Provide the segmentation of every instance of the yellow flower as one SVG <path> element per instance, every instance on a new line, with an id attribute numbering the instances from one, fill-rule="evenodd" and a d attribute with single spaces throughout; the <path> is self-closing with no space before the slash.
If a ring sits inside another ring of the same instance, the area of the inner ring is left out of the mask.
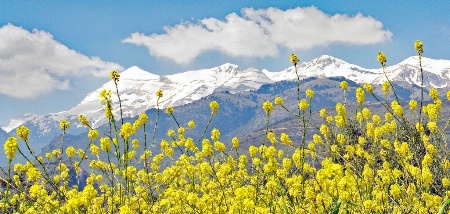
<path id="1" fill-rule="evenodd" d="M 387 62 L 386 58 L 386 55 L 382 52 L 378 52 L 377 60 L 378 60 L 383 67 L 386 65 L 386 60 Z"/>
<path id="2" fill-rule="evenodd" d="M 306 97 L 310 98 L 311 99 L 312 99 L 314 95 L 314 91 L 310 89 L 307 89 L 306 92 Z"/>
<path id="3" fill-rule="evenodd" d="M 66 130 L 69 128 L 70 128 L 70 123 L 66 120 L 61 120 L 60 125 L 61 130 L 65 131 Z"/>
<path id="4" fill-rule="evenodd" d="M 280 138 L 281 142 L 286 145 L 292 146 L 293 144 L 292 140 L 289 138 L 288 134 L 284 133 L 281 133 Z"/>
<path id="5" fill-rule="evenodd" d="M 86 117 L 84 115 L 80 114 L 78 117 L 78 121 L 84 126 L 89 126 L 90 124 Z"/>
<path id="6" fill-rule="evenodd" d="M 382 84 L 382 89 L 384 93 L 385 96 L 389 93 L 390 89 L 390 83 L 388 81 L 384 81 Z"/>
<path id="7" fill-rule="evenodd" d="M 4 147 L 4 151 L 8 159 L 13 159 L 18 150 L 18 143 L 16 138 L 14 137 L 9 137 L 5 142 Z"/>
<path id="8" fill-rule="evenodd" d="M 211 109 L 213 114 L 217 113 L 218 110 L 220 106 L 219 105 L 217 102 L 218 101 L 213 101 L 211 102 L 210 103 L 210 109 Z"/>
<path id="9" fill-rule="evenodd" d="M 252 145 L 252 146 L 249 147 L 249 154 L 251 157 L 255 157 L 257 155 L 258 149 L 258 148 Z"/>
<path id="10" fill-rule="evenodd" d="M 345 91 L 348 89 L 348 84 L 345 80 L 341 82 L 340 85 L 341 89 Z"/>
<path id="11" fill-rule="evenodd" d="M 220 137 L 220 131 L 216 128 L 214 128 L 211 132 L 211 138 L 213 141 L 217 141 Z"/>
<path id="12" fill-rule="evenodd" d="M 161 98 L 163 95 L 163 91 L 160 89 L 159 88 L 156 92 L 156 96 L 159 98 Z"/>
<path id="13" fill-rule="evenodd" d="M 118 71 L 114 70 L 110 72 L 110 77 L 113 81 L 117 82 L 115 81 L 119 81 L 120 73 L 119 75 Z"/>
<path id="14" fill-rule="evenodd" d="M 226 147 L 225 148 L 225 144 L 221 142 L 217 141 L 215 141 L 214 144 L 214 148 L 218 151 L 224 152 Z"/>
<path id="15" fill-rule="evenodd" d="M 88 133 L 88 137 L 89 137 L 91 141 L 94 141 L 97 137 L 98 139 L 99 133 L 97 130 L 91 129 L 90 129 Z"/>
<path id="16" fill-rule="evenodd" d="M 188 125 L 189 128 L 193 129 L 195 126 L 195 121 L 194 120 L 190 120 L 187 125 Z"/>
<path id="17" fill-rule="evenodd" d="M 442 178 L 442 184 L 444 188 L 449 188 L 450 186 L 450 179 L 448 178 Z"/>
<path id="18" fill-rule="evenodd" d="M 420 40 L 416 40 L 415 43 L 415 48 L 419 55 L 421 55 L 423 52 L 423 45 L 421 41 Z"/>
<path id="19" fill-rule="evenodd" d="M 132 123 L 126 122 L 128 123 L 123 124 L 121 128 L 120 135 L 122 138 L 126 139 L 128 138 L 135 133 L 135 131 L 132 125 L 130 124 Z"/>
<path id="20" fill-rule="evenodd" d="M 290 60 L 294 65 L 295 67 L 299 61 L 298 57 L 296 56 L 298 55 L 292 54 L 290 56 Z"/>
<path id="21" fill-rule="evenodd" d="M 274 109 L 274 107 L 272 103 L 273 102 L 267 101 L 263 103 L 263 107 L 262 105 L 264 111 L 268 114 L 270 114 Z"/>
<path id="22" fill-rule="evenodd" d="M 364 89 L 368 92 L 372 94 L 373 94 L 373 89 L 370 83 L 365 83 L 364 85 Z"/>
<path id="23" fill-rule="evenodd" d="M 327 116 L 327 110 L 324 108 L 320 110 L 319 113 L 320 116 L 325 119 Z"/>
<path id="24" fill-rule="evenodd" d="M 409 105 L 411 110 L 415 110 L 417 107 L 417 101 L 413 99 L 412 98 L 409 102 Z"/>
<path id="25" fill-rule="evenodd" d="M 22 125 L 20 126 L 16 129 L 17 135 L 17 137 L 23 140 L 23 141 L 27 141 L 28 139 L 29 130 L 26 126 Z"/>
<path id="26" fill-rule="evenodd" d="M 280 97 L 276 97 L 274 101 L 276 105 L 278 105 L 282 106 L 283 104 L 283 99 Z"/>
<path id="27" fill-rule="evenodd" d="M 101 104 L 107 103 L 111 103 L 112 101 L 111 96 L 112 98 L 112 94 L 111 90 L 109 90 L 103 89 L 100 94 L 99 96 L 101 100 Z"/>
<path id="28" fill-rule="evenodd" d="M 361 88 L 357 88 L 356 91 L 356 99 L 357 101 L 361 106 L 364 102 L 365 96 L 364 90 Z"/>
<path id="29" fill-rule="evenodd" d="M 108 137 L 104 137 L 100 139 L 100 148 L 104 151 L 109 152 L 111 148 L 111 142 L 109 138 Z"/>
<path id="30" fill-rule="evenodd" d="M 235 136 L 232 140 L 232 147 L 236 149 L 238 148 L 239 144 L 239 139 L 236 137 Z"/>
<path id="31" fill-rule="evenodd" d="M 432 87 L 429 91 L 429 96 L 434 100 L 435 100 L 439 99 L 439 95 L 437 89 L 433 88 Z"/>
<path id="32" fill-rule="evenodd" d="M 304 99 L 303 99 L 299 102 L 298 107 L 299 109 L 303 111 L 304 111 L 309 107 L 309 103 Z"/>
<path id="33" fill-rule="evenodd" d="M 168 115 L 173 114 L 174 110 L 173 107 L 167 107 L 165 111 L 167 115 L 168 114 L 170 114 Z"/>
<path id="34" fill-rule="evenodd" d="M 66 153 L 69 158 L 75 157 L 74 156 L 76 151 L 73 146 L 69 146 L 66 150 Z"/>

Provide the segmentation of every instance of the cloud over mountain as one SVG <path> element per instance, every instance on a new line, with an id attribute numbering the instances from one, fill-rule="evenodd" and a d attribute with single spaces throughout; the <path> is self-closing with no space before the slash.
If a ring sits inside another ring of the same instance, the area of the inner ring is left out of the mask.
<path id="1" fill-rule="evenodd" d="M 173 26 L 164 27 L 165 33 L 148 35 L 136 32 L 121 42 L 147 47 L 150 55 L 169 58 L 178 63 L 188 63 L 206 51 L 217 51 L 233 57 L 268 57 L 276 56 L 280 48 L 286 48 L 294 50 L 304 50 L 319 46 L 324 46 L 335 43 L 340 43 L 356 45 L 368 45 L 390 40 L 393 35 L 390 31 L 383 29 L 383 24 L 372 17 L 359 14 L 352 16 L 341 14 L 329 15 L 315 7 L 298 8 L 283 10 L 276 8 L 261 9 L 243 8 L 241 17 L 235 13 L 228 14 L 223 21 L 212 17 L 200 20 L 196 23 L 186 22 Z"/>
<path id="2" fill-rule="evenodd" d="M 122 69 L 122 67 L 116 63 L 106 62 L 97 57 L 89 57 L 75 51 L 55 40 L 51 34 L 44 31 L 35 29 L 31 32 L 23 28 L 8 24 L 0 27 L 0 79 L 2 79 L 2 84 L 0 84 L 0 93 L 10 96 L 24 99 L 41 95 L 52 92 L 54 90 L 67 90 L 70 86 L 70 77 L 87 75 L 98 76 L 103 76 L 108 75 L 110 70 L 115 69 Z"/>

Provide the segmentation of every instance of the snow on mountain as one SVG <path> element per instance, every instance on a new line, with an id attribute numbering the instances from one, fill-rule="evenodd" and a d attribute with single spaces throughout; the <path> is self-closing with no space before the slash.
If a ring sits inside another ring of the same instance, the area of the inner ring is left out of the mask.
<path id="1" fill-rule="evenodd" d="M 436 60 L 424 57 L 422 57 L 422 63 L 424 83 L 424 87 L 431 87 L 440 88 L 449 86 L 450 76 L 450 60 Z M 396 65 L 390 66 L 386 68 L 386 73 L 390 80 L 395 81 L 403 81 L 420 86 L 421 84 L 421 77 L 419 61 L 418 56 L 414 56 L 410 57 Z M 380 84 L 386 80 L 383 74 L 373 81 L 374 84 Z"/>
<path id="2" fill-rule="evenodd" d="M 219 88 L 225 88 L 230 91 L 235 92 L 258 88 L 263 84 L 274 82 L 256 69 L 248 69 L 240 72 L 238 65 L 228 63 L 223 65 L 209 69 L 205 69 L 180 73 L 172 75 L 162 76 L 152 74 L 137 67 L 132 67 L 124 71 L 120 75 L 120 79 L 118 85 L 124 117 L 133 117 L 151 108 L 156 108 L 157 100 L 155 93 L 158 89 L 162 89 L 164 94 L 159 101 L 159 107 L 164 108 L 171 106 L 177 106 L 189 103 L 209 95 Z M 84 114 L 90 121 L 93 127 L 98 127 L 108 122 L 104 115 L 104 105 L 101 104 L 98 96 L 103 89 L 110 90 L 113 92 L 113 112 L 116 116 L 120 114 L 119 103 L 116 94 L 116 88 L 113 81 L 109 81 L 96 90 L 90 93 L 76 106 L 66 111 L 44 115 L 25 114 L 21 118 L 12 120 L 7 126 L 1 128 L 9 133 L 23 123 L 38 129 L 36 132 L 41 135 L 49 134 L 53 131 L 58 131 L 59 120 L 66 119 L 73 125 L 78 124 L 77 120 L 78 114 Z"/>
<path id="3" fill-rule="evenodd" d="M 333 77 L 346 77 L 346 78 L 359 83 L 367 82 L 371 82 L 375 79 L 381 74 L 381 70 L 377 69 L 366 69 L 359 66 L 348 63 L 344 61 L 327 55 L 324 55 L 309 62 L 304 62 L 297 65 L 297 72 L 301 79 L 308 77 L 316 77 L 320 78 Z M 284 70 L 279 72 L 273 72 L 263 71 L 265 74 L 275 81 L 288 80 L 297 80 L 297 75 L 294 66 L 291 66 Z"/>
<path id="4" fill-rule="evenodd" d="M 185 72 L 172 75 L 162 76 L 152 74 L 137 67 L 132 67 L 122 72 L 118 83 L 119 93 L 121 98 L 124 117 L 133 117 L 151 108 L 156 108 L 157 98 L 154 93 L 159 89 L 163 89 L 164 95 L 159 101 L 159 108 L 183 105 L 205 97 L 218 90 L 234 93 L 242 91 L 258 89 L 261 85 L 284 80 L 297 80 L 297 75 L 293 66 L 278 72 L 272 72 L 265 70 L 259 71 L 253 68 L 242 70 L 236 65 L 228 63 L 213 68 Z M 113 81 L 109 81 L 98 89 L 90 93 L 76 106 L 66 111 L 44 115 L 25 114 L 20 118 L 12 120 L 7 126 L 1 128 L 9 133 L 20 125 L 24 123 L 37 129 L 37 134 L 48 134 L 59 129 L 59 120 L 66 119 L 76 127 L 78 114 L 85 114 L 95 128 L 107 123 L 103 108 L 98 97 L 102 89 L 113 91 L 113 107 L 115 115 L 119 115 L 119 106 L 117 96 L 115 95 L 116 89 Z M 304 62 L 297 65 L 297 71 L 301 79 L 312 77 L 324 78 L 329 77 L 344 77 L 358 83 L 368 83 L 380 84 L 386 80 L 382 69 L 366 69 L 361 67 L 327 55 L 324 55 L 309 62 Z M 422 58 L 425 86 L 439 88 L 448 86 L 450 79 L 450 60 L 435 60 L 427 58 Z M 386 67 L 386 73 L 392 81 L 405 81 L 412 84 L 420 85 L 420 70 L 418 57 L 411 57 L 398 64 Z"/>

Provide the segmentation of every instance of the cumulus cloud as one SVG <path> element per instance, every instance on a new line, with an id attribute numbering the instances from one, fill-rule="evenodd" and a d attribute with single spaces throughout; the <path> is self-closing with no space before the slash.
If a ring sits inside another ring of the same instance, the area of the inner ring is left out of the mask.
<path id="1" fill-rule="evenodd" d="M 148 47 L 150 55 L 169 58 L 178 63 L 188 63 L 204 52 L 209 51 L 218 51 L 233 57 L 258 57 L 275 56 L 280 48 L 286 48 L 294 50 L 306 50 L 318 46 L 324 46 L 335 43 L 362 45 L 374 44 L 389 40 L 393 37 L 391 32 L 383 29 L 382 23 L 369 16 L 358 14 L 354 16 L 350 16 L 343 14 L 329 15 L 314 7 L 308 7 L 285 10 L 274 8 L 263 9 L 243 8 L 241 17 L 235 13 L 228 14 L 223 21 L 212 17 L 200 20 L 196 23 L 186 22 L 173 26 L 164 27 L 165 33 L 148 35 L 136 32 L 125 38 L 122 42 Z"/>
<path id="2" fill-rule="evenodd" d="M 28 98 L 37 96 L 52 92 L 54 90 L 65 90 L 70 88 L 70 77 L 87 75 L 98 76 L 103 76 L 108 75 L 110 70 L 115 69 L 124 69 L 116 63 L 106 62 L 97 57 L 88 57 L 68 48 L 54 39 L 52 35 L 44 31 L 35 29 L 31 32 L 11 24 L 0 27 L 0 93 L 19 98 Z"/>

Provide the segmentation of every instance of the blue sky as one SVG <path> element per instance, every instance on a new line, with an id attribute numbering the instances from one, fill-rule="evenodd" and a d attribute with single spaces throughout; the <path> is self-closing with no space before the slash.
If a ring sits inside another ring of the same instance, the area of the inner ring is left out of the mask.
<path id="1" fill-rule="evenodd" d="M 395 64 L 414 54 L 414 41 L 419 38 L 424 44 L 424 56 L 439 59 L 450 59 L 450 1 L 366 1 L 362 0 L 306 1 L 247 1 L 243 0 L 203 1 L 167 1 L 0 1 L 0 77 L 3 81 L 0 87 L 0 124 L 5 124 L 10 120 L 28 112 L 41 114 L 66 110 L 79 102 L 89 92 L 99 87 L 108 80 L 108 72 L 113 69 L 122 70 L 135 65 L 150 72 L 161 75 L 212 67 L 230 62 L 245 68 L 250 67 L 279 71 L 289 66 L 288 55 L 296 52 L 302 61 L 308 61 L 325 54 L 368 68 L 377 68 L 376 54 L 379 50 L 385 52 L 388 58 L 388 64 Z"/>

